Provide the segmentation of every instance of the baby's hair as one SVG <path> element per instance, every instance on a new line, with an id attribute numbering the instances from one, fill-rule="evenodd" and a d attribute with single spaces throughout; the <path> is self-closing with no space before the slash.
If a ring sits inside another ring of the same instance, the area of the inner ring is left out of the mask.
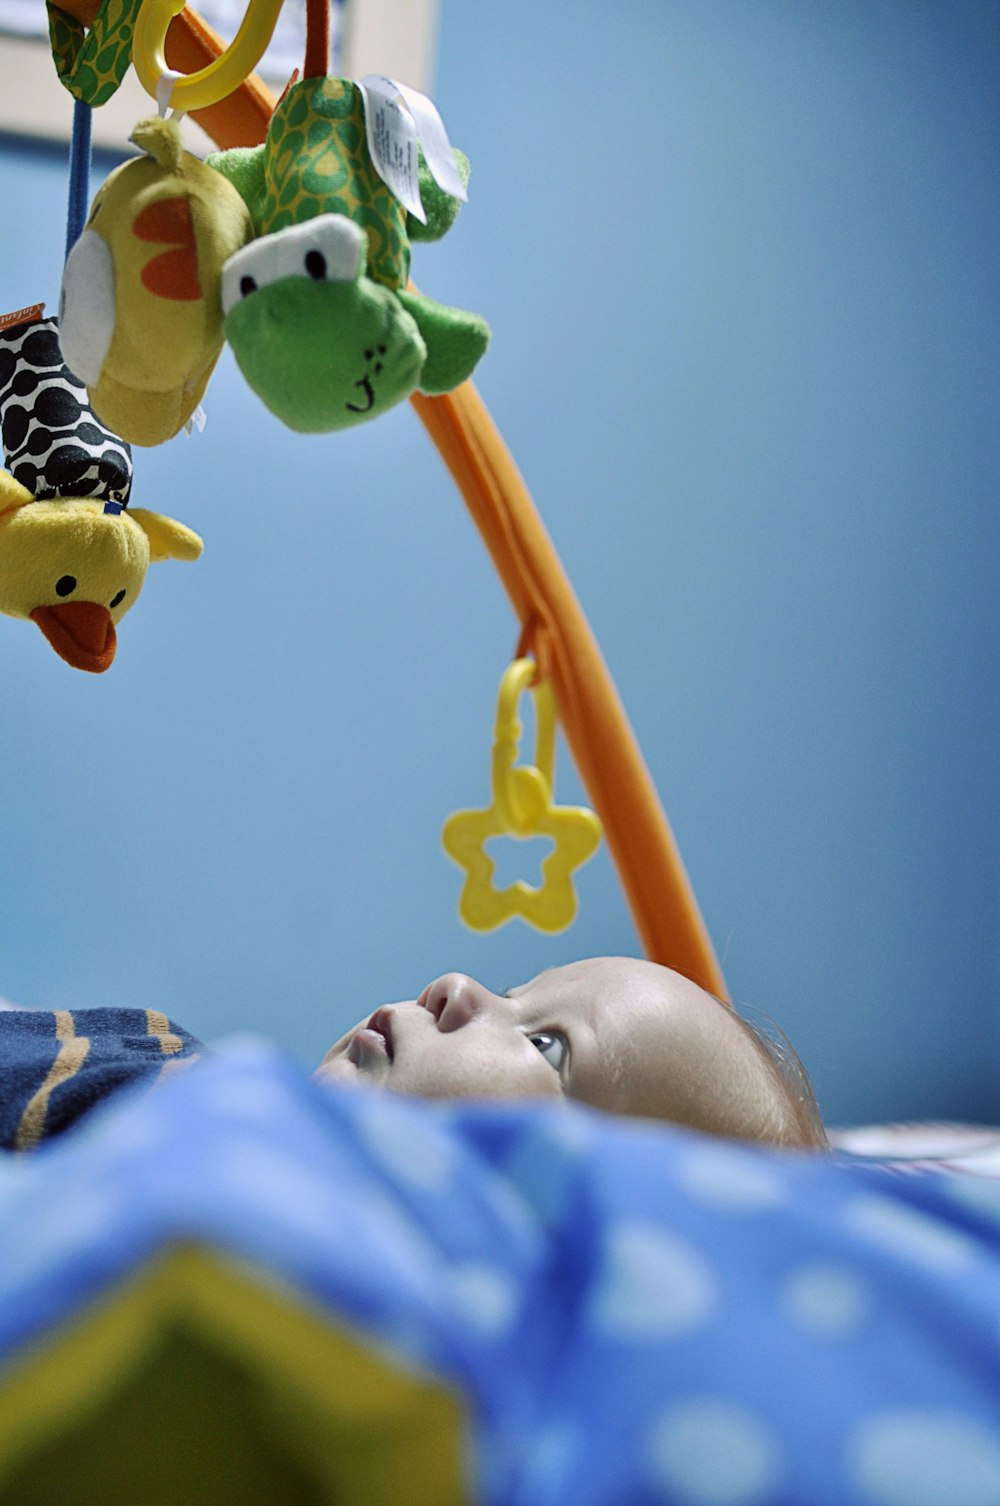
<path id="1" fill-rule="evenodd" d="M 812 1148 L 829 1149 L 829 1143 L 813 1087 L 805 1067 L 788 1038 L 775 1020 L 762 1011 L 741 1005 L 739 1010 L 732 1008 L 732 1012 L 753 1044 L 771 1079 L 791 1120 L 778 1127 L 777 1143 L 792 1143 Z"/>

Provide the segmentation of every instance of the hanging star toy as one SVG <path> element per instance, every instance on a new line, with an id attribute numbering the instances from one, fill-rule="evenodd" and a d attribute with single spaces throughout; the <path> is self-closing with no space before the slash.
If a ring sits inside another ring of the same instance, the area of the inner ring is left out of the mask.
<path id="1" fill-rule="evenodd" d="M 518 659 L 511 664 L 501 681 L 492 758 L 492 801 L 488 808 L 458 811 L 448 818 L 442 832 L 442 843 L 448 855 L 467 873 L 459 901 L 459 915 L 472 930 L 489 931 L 517 916 L 540 931 L 557 932 L 570 926 L 578 905 L 571 875 L 596 852 L 601 836 L 600 820 L 587 808 L 554 805 L 555 712 L 551 688 L 546 682 L 532 688 L 537 720 L 536 765 L 515 766 L 522 728 L 516 716 L 518 697 L 535 676 L 536 666 L 531 659 Z M 503 834 L 519 839 L 541 836 L 551 837 L 555 846 L 542 863 L 542 884 L 536 888 L 520 880 L 499 891 L 493 884 L 495 864 L 484 848 L 487 840 Z"/>

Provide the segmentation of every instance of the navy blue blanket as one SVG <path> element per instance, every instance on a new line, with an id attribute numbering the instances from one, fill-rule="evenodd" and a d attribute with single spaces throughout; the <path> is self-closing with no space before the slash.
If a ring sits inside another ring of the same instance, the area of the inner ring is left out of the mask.
<path id="1" fill-rule="evenodd" d="M 143 1080 L 151 1083 L 198 1058 L 203 1048 L 195 1038 L 154 1009 L 103 1008 L 83 1010 L 31 1011 L 0 1011 L 0 1149 L 29 1150 L 42 1140 L 58 1134 L 121 1086 Z"/>

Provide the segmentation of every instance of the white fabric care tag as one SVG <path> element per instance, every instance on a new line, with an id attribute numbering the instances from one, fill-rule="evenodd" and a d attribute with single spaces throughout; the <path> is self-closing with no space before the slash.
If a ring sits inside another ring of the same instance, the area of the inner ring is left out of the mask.
<path id="1" fill-rule="evenodd" d="M 184 425 L 184 430 L 187 437 L 191 437 L 194 432 L 203 433 L 208 419 L 205 412 L 200 403 L 195 409 Z"/>
<path id="2" fill-rule="evenodd" d="M 407 210 L 422 222 L 427 223 L 419 193 L 418 162 L 418 142 L 434 179 L 447 194 L 464 202 L 467 196 L 455 163 L 450 143 L 439 113 L 430 99 L 418 91 L 382 75 L 367 75 L 359 84 L 365 103 L 366 128 L 369 150 L 379 175 Z"/>

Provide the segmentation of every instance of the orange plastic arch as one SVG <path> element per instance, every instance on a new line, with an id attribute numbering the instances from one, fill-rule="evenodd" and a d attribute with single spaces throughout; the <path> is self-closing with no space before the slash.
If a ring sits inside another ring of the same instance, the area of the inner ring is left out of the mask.
<path id="1" fill-rule="evenodd" d="M 518 654 L 532 652 L 554 688 L 560 720 L 587 792 L 601 822 L 646 955 L 684 974 L 720 998 L 727 996 L 723 976 L 659 798 L 603 657 L 522 478 L 474 385 L 470 382 L 444 397 L 413 396 L 412 404 L 440 452 L 472 514 L 522 626 Z M 251 76 L 232 96 L 192 115 L 221 148 L 259 144 L 265 137 L 275 98 L 256 76 Z M 188 8 L 172 24 L 165 44 L 169 67 L 189 73 L 217 57 L 226 44 Z M 61 8 L 88 26 L 97 12 L 98 0 L 64 0 Z"/>

